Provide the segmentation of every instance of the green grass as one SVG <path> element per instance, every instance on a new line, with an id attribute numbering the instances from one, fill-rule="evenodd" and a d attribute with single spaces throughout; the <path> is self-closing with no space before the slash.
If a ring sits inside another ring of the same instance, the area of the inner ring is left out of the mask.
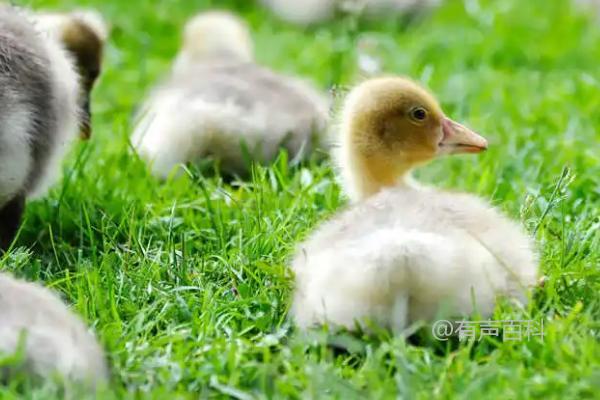
<path id="1" fill-rule="evenodd" d="M 239 10 L 253 27 L 259 61 L 276 69 L 310 77 L 324 89 L 334 84 L 345 88 L 359 80 L 354 41 L 366 32 L 377 40 L 384 71 L 413 76 L 437 93 L 447 113 L 477 129 L 491 140 L 491 150 L 482 156 L 441 159 L 418 173 L 424 181 L 480 194 L 523 223 L 539 243 L 542 271 L 548 278 L 544 288 L 537 291 L 529 308 L 523 311 L 507 304 L 499 306 L 494 319 L 544 319 L 544 341 L 462 343 L 447 347 L 430 339 L 419 347 L 382 333 L 379 337 L 351 339 L 353 352 L 334 351 L 326 342 L 349 338 L 299 335 L 286 320 L 293 280 L 286 265 L 295 243 L 304 238 L 319 222 L 345 205 L 328 162 L 286 168 L 285 158 L 270 168 L 257 168 L 251 180 L 229 183 L 194 170 L 181 179 L 162 183 L 152 178 L 128 146 L 132 111 L 168 66 L 179 44 L 179 30 L 187 17 L 210 6 L 210 1 L 168 0 L 34 0 L 18 2 L 37 8 L 67 8 L 76 4 L 97 7 L 114 25 L 103 78 L 94 95 L 94 135 L 92 141 L 75 146 L 64 166 L 65 179 L 45 199 L 29 204 L 18 247 L 0 261 L 0 268 L 56 289 L 93 328 L 107 350 L 112 368 L 112 383 L 105 398 L 202 398 L 206 397 L 289 398 L 600 398 L 600 115 L 600 23 L 572 9 L 567 0 L 450 1 L 431 17 L 407 26 L 392 19 L 373 23 L 348 19 L 306 30 L 284 24 L 248 0 L 211 2 Z M 0 398 L 50 398 L 61 395 L 50 388 L 33 388 L 18 382 L 0 388 Z"/>

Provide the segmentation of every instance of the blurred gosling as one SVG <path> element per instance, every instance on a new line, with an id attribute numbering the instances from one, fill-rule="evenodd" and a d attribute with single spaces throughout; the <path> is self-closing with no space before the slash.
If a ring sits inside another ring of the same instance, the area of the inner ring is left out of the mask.
<path id="1" fill-rule="evenodd" d="M 23 373 L 30 377 L 46 379 L 57 377 L 70 381 L 76 381 L 95 386 L 108 381 L 108 369 L 103 351 L 95 338 L 80 319 L 69 310 L 56 294 L 39 285 L 16 279 L 4 273 L 0 273 L 0 359 L 14 355 L 19 356 L 17 365 L 0 367 L 0 381 L 8 379 L 16 373 Z"/>
<path id="2" fill-rule="evenodd" d="M 573 0 L 575 6 L 579 8 L 582 12 L 592 12 L 592 13 L 596 14 L 596 19 L 600 19 L 600 0 Z"/>
<path id="3" fill-rule="evenodd" d="M 262 0 L 263 4 L 281 19 L 299 25 L 309 25 L 323 22 L 331 19 L 339 12 L 350 14 L 363 15 L 369 18 L 373 18 L 391 14 L 411 15 L 422 14 L 440 5 L 443 0 L 306 0 L 302 1 L 288 0 Z"/>
<path id="4" fill-rule="evenodd" d="M 144 107 L 132 137 L 133 145 L 142 158 L 148 162 L 154 175 L 164 179 L 180 163 L 193 162 L 209 157 L 219 161 L 223 173 L 244 175 L 248 173 L 249 161 L 268 163 L 274 160 L 281 148 L 285 148 L 293 159 L 303 159 L 318 146 L 328 120 L 328 103 L 324 96 L 310 85 L 298 79 L 282 75 L 254 63 L 251 35 L 245 23 L 231 13 L 212 11 L 195 16 L 185 27 L 182 47 L 174 63 L 171 76 L 154 90 Z"/>

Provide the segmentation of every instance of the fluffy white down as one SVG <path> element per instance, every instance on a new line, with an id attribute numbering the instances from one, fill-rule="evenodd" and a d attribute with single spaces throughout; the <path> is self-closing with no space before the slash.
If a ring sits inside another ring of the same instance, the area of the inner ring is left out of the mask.
<path id="1" fill-rule="evenodd" d="M 53 96 L 55 102 L 60 105 L 59 111 L 56 116 L 57 124 L 57 132 L 54 136 L 56 141 L 50 152 L 47 165 L 44 170 L 39 172 L 40 178 L 36 186 L 32 188 L 28 196 L 34 198 L 43 196 L 51 185 L 55 183 L 59 176 L 61 162 L 70 145 L 77 136 L 79 131 L 79 116 L 80 110 L 78 100 L 80 91 L 79 76 L 74 68 L 75 64 L 71 57 L 58 41 L 57 26 L 49 25 L 44 28 L 38 27 L 40 38 L 43 42 L 50 60 L 49 68 L 52 76 Z M 37 22 L 32 16 L 32 24 Z"/>
<path id="2" fill-rule="evenodd" d="M 1 121 L 5 134 L 0 136 L 0 207 L 4 205 L 20 192 L 25 185 L 32 164 L 29 153 L 29 139 L 24 133 L 30 131 L 31 117 L 29 109 L 18 104 L 8 104 L 4 106 L 12 106 L 14 109 L 6 114 L 6 117 Z"/>
<path id="3" fill-rule="evenodd" d="M 0 356 L 13 355 L 17 350 L 19 345 L 23 345 L 24 354 L 23 367 L 27 373 L 42 377 L 46 377 L 57 374 L 69 379 L 85 381 L 95 385 L 108 379 L 108 372 L 103 352 L 96 340 L 79 318 L 72 314 L 57 296 L 49 290 L 38 285 L 18 280 L 4 274 L 0 274 Z"/>
<path id="4" fill-rule="evenodd" d="M 397 188 L 387 189 L 342 213 L 325 224 L 305 243 L 300 246 L 293 262 L 293 269 L 296 275 L 296 289 L 291 314 L 300 327 L 307 328 L 316 324 L 325 323 L 353 328 L 356 323 L 371 321 L 400 333 L 416 321 L 431 321 L 435 318 L 464 316 L 476 311 L 487 317 L 493 312 L 497 295 L 515 298 L 523 303 L 527 303 L 527 289 L 536 283 L 537 265 L 531 241 L 521 228 L 475 196 L 403 186 Z"/>

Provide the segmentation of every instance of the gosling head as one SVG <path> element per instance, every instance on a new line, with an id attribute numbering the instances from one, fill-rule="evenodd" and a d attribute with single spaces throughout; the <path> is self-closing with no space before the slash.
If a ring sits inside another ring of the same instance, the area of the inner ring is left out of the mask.
<path id="1" fill-rule="evenodd" d="M 73 59 L 75 66 L 80 78 L 80 103 L 82 111 L 80 133 L 81 138 L 88 139 L 91 135 L 91 115 L 90 98 L 92 89 L 100 74 L 104 47 L 108 34 L 108 29 L 100 15 L 92 11 L 78 11 L 64 14 L 39 14 L 35 17 L 42 30 L 59 40 Z"/>
<path id="2" fill-rule="evenodd" d="M 182 46 L 175 65 L 175 70 L 184 69 L 196 63 L 214 59 L 233 59 L 237 61 L 248 62 L 253 61 L 253 44 L 249 28 L 240 18 L 233 14 L 225 11 L 210 11 L 201 13 L 189 20 L 184 29 Z"/>
<path id="3" fill-rule="evenodd" d="M 346 179 L 347 189 L 352 200 L 360 200 L 378 192 L 382 187 L 398 185 L 416 167 L 442 155 L 465 153 L 477 153 L 487 149 L 487 142 L 484 138 L 462 125 L 446 117 L 434 97 L 424 89 L 408 79 L 397 77 L 384 77 L 366 81 L 351 91 L 343 107 L 341 126 L 341 166 Z"/>

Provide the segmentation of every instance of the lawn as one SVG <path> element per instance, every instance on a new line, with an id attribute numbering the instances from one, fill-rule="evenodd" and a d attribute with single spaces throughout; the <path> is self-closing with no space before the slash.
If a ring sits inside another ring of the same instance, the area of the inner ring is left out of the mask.
<path id="1" fill-rule="evenodd" d="M 16 2 L 38 8 L 66 9 L 77 4 L 98 8 L 113 25 L 103 77 L 94 95 L 94 134 L 91 141 L 75 146 L 64 164 L 64 179 L 43 199 L 30 203 L 16 248 L 0 260 L 0 269 L 44 284 L 60 292 L 76 312 L 88 322 L 106 348 L 112 368 L 112 383 L 102 398 L 390 398 L 440 399 L 455 398 L 600 398 L 600 22 L 576 10 L 565 0 L 450 0 L 432 16 L 409 24 L 390 19 L 374 22 L 346 18 L 307 30 L 282 23 L 252 1 L 130 0 L 28 0 Z M 250 180 L 225 182 L 213 173 L 210 166 L 191 167 L 186 175 L 163 183 L 153 178 L 129 148 L 133 112 L 155 81 L 165 74 L 178 47 L 181 27 L 188 17 L 215 4 L 239 11 L 253 28 L 258 61 L 281 71 L 307 76 L 324 90 L 336 86 L 338 95 L 358 80 L 356 40 L 367 35 L 374 43 L 384 71 L 412 76 L 436 92 L 448 115 L 471 126 L 490 139 L 490 150 L 483 155 L 441 159 L 417 174 L 426 182 L 476 193 L 520 220 L 537 240 L 545 285 L 534 293 L 528 309 L 500 304 L 493 319 L 544 321 L 544 337 L 518 341 L 485 340 L 449 344 L 425 337 L 417 346 L 384 332 L 372 337 L 352 337 L 317 331 L 305 337 L 286 320 L 293 280 L 286 264 L 297 242 L 346 203 L 328 161 L 288 167 L 284 153 L 272 167 L 256 167 Z M 53 398 L 61 395 L 51 387 L 33 388 L 21 381 L 0 387 L 0 398 Z M 330 343 L 348 348 L 342 352 Z"/>

